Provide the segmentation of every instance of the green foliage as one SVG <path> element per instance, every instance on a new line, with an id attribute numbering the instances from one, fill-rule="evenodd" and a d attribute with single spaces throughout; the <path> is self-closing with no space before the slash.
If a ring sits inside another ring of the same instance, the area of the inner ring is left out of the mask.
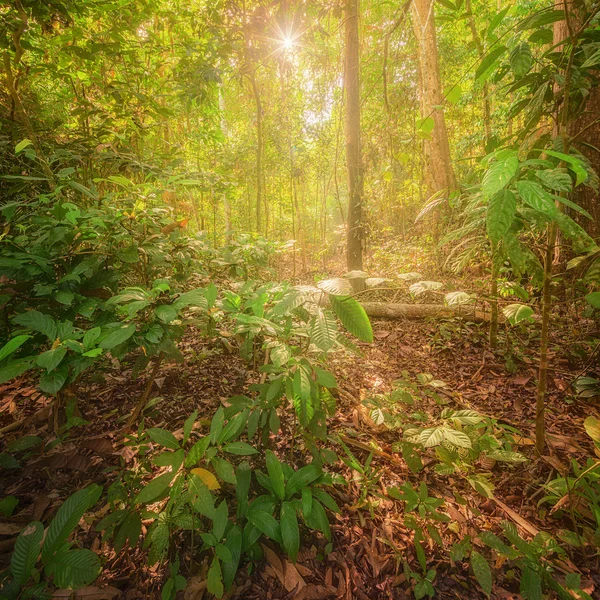
<path id="1" fill-rule="evenodd" d="M 84 513 L 97 503 L 102 491 L 100 486 L 92 484 L 69 497 L 60 507 L 50 524 L 44 538 L 44 525 L 39 522 L 33 522 L 26 526 L 17 539 L 11 558 L 10 568 L 2 587 L 2 598 L 18 598 L 30 588 L 31 579 L 37 576 L 36 566 L 40 561 L 46 578 L 52 578 L 55 585 L 62 588 L 78 589 L 87 586 L 98 576 L 101 567 L 100 558 L 92 550 L 71 548 L 72 543 L 68 541 Z M 43 583 L 40 592 L 47 586 Z"/>

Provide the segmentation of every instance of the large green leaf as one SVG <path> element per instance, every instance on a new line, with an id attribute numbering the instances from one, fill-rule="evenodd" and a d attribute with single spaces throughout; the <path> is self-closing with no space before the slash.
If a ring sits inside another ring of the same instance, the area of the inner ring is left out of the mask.
<path id="1" fill-rule="evenodd" d="M 529 45 L 526 43 L 521 43 L 514 48 L 510 55 L 510 62 L 511 68 L 514 74 L 515 78 L 520 78 L 526 75 L 531 69 L 533 65 L 533 59 Z"/>
<path id="2" fill-rule="evenodd" d="M 220 560 L 215 556 L 208 571 L 207 580 L 207 590 L 217 598 L 221 598 L 224 592 L 223 581 L 223 577 Z"/>
<path id="3" fill-rule="evenodd" d="M 28 335 L 20 335 L 13 338 L 6 343 L 0 350 L 0 361 L 4 360 L 8 356 L 14 352 L 26 341 L 32 337 Z"/>
<path id="4" fill-rule="evenodd" d="M 503 237 L 511 226 L 515 216 L 516 210 L 516 197 L 510 190 L 502 190 L 493 195 L 489 203 L 486 220 L 486 227 L 491 240 L 497 244 Z"/>
<path id="5" fill-rule="evenodd" d="M 65 356 L 67 352 L 67 348 L 63 346 L 59 346 L 49 350 L 39 355 L 36 362 L 38 366 L 45 368 L 48 373 L 54 370 L 60 363 Z"/>
<path id="6" fill-rule="evenodd" d="M 278 498 L 282 500 L 285 496 L 285 486 L 283 469 L 281 463 L 276 456 L 271 450 L 266 450 L 265 454 L 266 458 L 266 466 L 272 488 Z"/>
<path id="7" fill-rule="evenodd" d="M 148 435 L 153 441 L 162 446 L 170 449 L 177 450 L 180 448 L 179 444 L 173 433 L 161 428 L 151 428 L 147 430 Z"/>
<path id="8" fill-rule="evenodd" d="M 281 535 L 284 548 L 292 562 L 296 562 L 296 558 L 300 547 L 300 536 L 296 510 L 290 502 L 282 502 L 280 522 Z"/>
<path id="9" fill-rule="evenodd" d="M 0 368 L 0 384 L 4 383 L 13 379 L 30 369 L 35 365 L 36 357 L 28 357 L 21 359 L 13 360 L 7 363 L 4 367 Z"/>
<path id="10" fill-rule="evenodd" d="M 552 195 L 545 190 L 541 185 L 535 182 L 527 180 L 517 181 L 516 187 L 522 200 L 536 210 L 551 218 L 555 216 L 557 209 Z"/>
<path id="11" fill-rule="evenodd" d="M 474 574 L 477 580 L 484 592 L 488 597 L 491 595 L 492 587 L 492 575 L 490 567 L 486 560 L 481 554 L 474 550 L 471 553 L 471 565 Z"/>
<path id="12" fill-rule="evenodd" d="M 136 327 L 134 323 L 129 323 L 112 330 L 109 334 L 100 341 L 99 347 L 105 349 L 111 349 L 123 343 L 133 336 L 136 330 Z"/>
<path id="13" fill-rule="evenodd" d="M 496 47 L 483 58 L 475 73 L 475 79 L 481 82 L 485 81 L 490 75 L 492 66 L 496 63 L 500 56 L 501 56 L 507 51 L 507 47 L 503 46 Z"/>
<path id="14" fill-rule="evenodd" d="M 482 191 L 485 198 L 490 198 L 505 188 L 517 172 L 519 164 L 517 153 L 513 151 L 503 151 L 496 154 L 496 160 L 490 166 L 483 177 L 482 186 Z"/>
<path id="15" fill-rule="evenodd" d="M 29 579 L 40 552 L 40 546 L 44 533 L 44 528 L 42 523 L 38 522 L 32 522 L 26 526 L 17 538 L 11 558 L 11 572 L 14 579 L 18 586 L 24 585 Z"/>
<path id="16" fill-rule="evenodd" d="M 56 338 L 57 327 L 53 318 L 36 310 L 32 310 L 18 315 L 13 320 L 14 322 L 35 331 L 43 333 L 51 342 Z"/>
<path id="17" fill-rule="evenodd" d="M 330 295 L 331 307 L 346 329 L 353 335 L 362 341 L 371 343 L 373 340 L 373 333 L 371 324 L 366 313 L 361 305 L 353 298 L 345 296 L 340 296 Z"/>
<path id="18" fill-rule="evenodd" d="M 539 573 L 529 566 L 525 566 L 521 574 L 520 589 L 520 593 L 524 600 L 542 600 L 542 581 Z"/>
<path id="19" fill-rule="evenodd" d="M 46 566 L 45 572 L 53 577 L 53 583 L 61 588 L 78 589 L 86 586 L 92 583 L 101 571 L 101 562 L 99 556 L 91 550 L 85 549 L 72 549 L 65 552 L 58 552 Z"/>
<path id="20" fill-rule="evenodd" d="M 312 463 L 305 466 L 294 472 L 287 481 L 286 490 L 286 497 L 289 498 L 294 494 L 320 477 L 323 473 L 321 468 L 316 463 Z"/>
<path id="21" fill-rule="evenodd" d="M 176 473 L 172 472 L 168 472 L 158 476 L 153 479 L 148 483 L 145 486 L 137 495 L 134 500 L 134 503 L 139 504 L 143 504 L 151 502 L 163 494 L 168 488 Z"/>
<path id="22" fill-rule="evenodd" d="M 337 338 L 338 330 L 336 322 L 330 313 L 318 309 L 318 312 L 312 318 L 309 327 L 309 334 L 312 343 L 320 349 L 326 352 L 330 350 L 335 344 Z"/>
<path id="23" fill-rule="evenodd" d="M 279 543 L 281 542 L 281 533 L 280 526 L 276 519 L 272 515 L 265 511 L 261 510 L 253 510 L 248 515 L 249 522 L 265 535 Z"/>
<path id="24" fill-rule="evenodd" d="M 102 487 L 96 484 L 92 484 L 69 497 L 61 506 L 58 510 L 47 531 L 42 552 L 42 560 L 46 565 L 52 556 L 63 544 L 77 525 L 85 512 L 98 501 L 102 491 Z"/>

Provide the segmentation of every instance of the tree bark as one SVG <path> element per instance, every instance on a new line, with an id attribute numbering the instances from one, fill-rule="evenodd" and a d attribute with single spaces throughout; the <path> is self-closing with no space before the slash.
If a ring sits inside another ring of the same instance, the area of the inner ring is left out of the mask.
<path id="1" fill-rule="evenodd" d="M 489 322 L 490 315 L 472 306 L 462 306 L 452 307 L 439 304 L 407 304 L 376 302 L 360 302 L 368 316 L 375 317 L 393 319 L 405 318 L 409 319 L 430 318 L 460 318 L 476 322 Z"/>
<path id="2" fill-rule="evenodd" d="M 420 101 L 421 115 L 423 119 L 430 117 L 434 119 L 434 127 L 431 133 L 431 139 L 425 143 L 426 163 L 426 183 L 430 196 L 445 189 L 448 193 L 458 188 L 452 164 L 446 124 L 443 109 L 439 108 L 444 102 L 440 73 L 435 24 L 434 0 L 414 0 L 412 7 L 414 33 L 418 43 L 418 53 L 420 77 Z"/>
<path id="3" fill-rule="evenodd" d="M 347 0 L 345 7 L 345 74 L 344 81 L 346 93 L 346 153 L 349 201 L 348 209 L 347 250 L 347 264 L 348 270 L 363 270 L 363 239 L 364 235 L 362 214 L 363 194 L 363 170 L 361 149 L 360 122 L 360 83 L 359 60 L 359 0 Z"/>

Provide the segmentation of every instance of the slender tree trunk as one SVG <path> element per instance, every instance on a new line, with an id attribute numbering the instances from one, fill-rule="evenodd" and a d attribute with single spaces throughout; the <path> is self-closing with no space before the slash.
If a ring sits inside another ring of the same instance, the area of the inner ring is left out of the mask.
<path id="1" fill-rule="evenodd" d="M 412 7 L 413 17 L 413 29 L 418 42 L 418 49 L 421 95 L 420 101 L 421 115 L 423 119 L 430 117 L 434 119 L 434 125 L 431 135 L 431 140 L 425 142 L 426 162 L 426 184 L 430 195 L 442 190 L 453 191 L 458 188 L 451 160 L 447 129 L 442 106 L 444 102 L 439 65 L 435 25 L 434 0 L 414 0 Z"/>
<path id="2" fill-rule="evenodd" d="M 491 112 L 489 96 L 489 84 L 487 80 L 483 83 L 483 119 L 485 136 L 483 145 L 484 147 L 484 152 L 487 152 L 487 145 L 491 137 Z M 465 0 L 465 7 L 469 20 L 469 25 L 479 58 L 481 61 L 485 56 L 485 48 L 477 30 L 474 16 L 472 10 L 471 0 Z"/>
<path id="3" fill-rule="evenodd" d="M 221 82 L 218 91 L 218 95 L 220 115 L 220 126 L 224 141 L 224 145 L 227 146 L 229 137 L 227 123 L 225 116 L 225 102 L 223 86 Z M 226 243 L 229 244 L 231 240 L 232 227 L 231 224 L 231 210 L 226 191 L 223 191 L 223 202 L 225 226 Z"/>
<path id="4" fill-rule="evenodd" d="M 362 215 L 363 193 L 363 172 L 361 148 L 360 121 L 360 83 L 359 60 L 359 0 L 347 0 L 345 7 L 345 75 L 344 79 L 346 94 L 346 153 L 349 201 L 348 209 L 347 250 L 347 264 L 348 270 L 363 270 L 363 219 Z"/>
<path id="5" fill-rule="evenodd" d="M 256 80 L 255 72 L 251 70 L 250 79 L 251 85 L 256 105 L 256 129 L 257 133 L 256 148 L 256 227 L 257 232 L 261 232 L 261 214 L 262 192 L 262 169 L 263 147 L 263 112 L 259 89 Z"/>

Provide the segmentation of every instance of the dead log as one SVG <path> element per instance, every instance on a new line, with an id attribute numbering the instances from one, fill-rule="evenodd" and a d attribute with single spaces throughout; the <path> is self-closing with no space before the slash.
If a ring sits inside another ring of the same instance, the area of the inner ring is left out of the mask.
<path id="1" fill-rule="evenodd" d="M 460 305 L 455 307 L 438 304 L 409 304 L 374 302 L 360 302 L 368 316 L 380 318 L 395 319 L 403 318 L 410 319 L 433 318 L 459 318 L 470 321 L 477 322 L 489 322 L 490 318 L 490 314 L 471 306 Z"/>

